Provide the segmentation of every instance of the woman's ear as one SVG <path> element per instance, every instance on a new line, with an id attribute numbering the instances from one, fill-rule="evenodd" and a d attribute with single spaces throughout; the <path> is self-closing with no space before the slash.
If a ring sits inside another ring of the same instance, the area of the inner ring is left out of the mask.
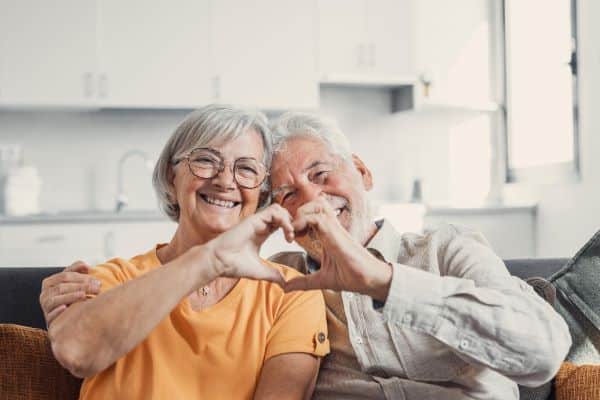
<path id="1" fill-rule="evenodd" d="M 175 178 L 175 172 L 172 165 L 170 165 L 167 170 L 168 193 L 169 202 L 173 203 L 177 203 L 177 196 L 176 194 L 174 182 Z"/>
<path id="2" fill-rule="evenodd" d="M 372 175 L 370 170 L 362 160 L 356 154 L 352 154 L 352 161 L 354 166 L 360 175 L 365 189 L 367 191 L 371 190 L 373 186 L 373 182 Z"/>

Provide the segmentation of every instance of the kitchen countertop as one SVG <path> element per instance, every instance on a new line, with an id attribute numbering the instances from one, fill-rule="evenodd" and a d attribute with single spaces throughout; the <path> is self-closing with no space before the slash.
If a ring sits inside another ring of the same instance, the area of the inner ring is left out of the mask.
<path id="1" fill-rule="evenodd" d="M 126 210 L 118 212 L 103 210 L 83 210 L 81 211 L 64 211 L 53 213 L 45 213 L 23 216 L 6 216 L 0 215 L 0 225 L 48 224 L 53 223 L 95 223 L 118 222 L 136 222 L 171 221 L 163 214 L 157 210 Z"/>
<path id="2" fill-rule="evenodd" d="M 491 215 L 511 213 L 528 213 L 537 214 L 537 203 L 522 203 L 520 204 L 496 204 L 472 206 L 434 205 L 426 205 L 426 216 L 460 215 Z"/>
<path id="3" fill-rule="evenodd" d="M 166 222 L 170 220 L 158 210 L 125 210 L 118 213 L 106 210 L 82 210 L 80 211 L 64 211 L 53 213 L 45 213 L 23 216 L 4 216 L 0 215 L 0 225 L 19 225 L 34 224 L 67 223 L 92 223 L 121 222 Z M 425 216 L 468 215 L 491 215 L 523 212 L 535 214 L 537 211 L 537 204 L 531 203 L 529 204 L 507 204 L 472 206 L 465 206 L 465 207 L 446 205 L 426 205 L 426 211 Z"/>

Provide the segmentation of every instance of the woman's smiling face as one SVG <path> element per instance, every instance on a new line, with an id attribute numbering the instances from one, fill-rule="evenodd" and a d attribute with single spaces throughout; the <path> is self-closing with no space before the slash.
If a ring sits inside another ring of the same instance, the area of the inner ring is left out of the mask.
<path id="1" fill-rule="evenodd" d="M 260 186 L 253 189 L 247 189 L 239 186 L 234 178 L 233 167 L 235 160 L 242 158 L 252 158 L 262 163 L 264 152 L 264 148 L 261 135 L 252 128 L 239 137 L 226 143 L 216 143 L 206 146 L 220 152 L 226 167 L 213 178 L 199 178 L 192 174 L 187 161 L 183 160 L 173 167 L 174 176 L 173 181 L 177 203 L 180 209 L 179 225 L 187 232 L 196 235 L 198 239 L 209 240 L 239 223 L 244 218 L 255 213 L 259 203 L 260 195 Z"/>

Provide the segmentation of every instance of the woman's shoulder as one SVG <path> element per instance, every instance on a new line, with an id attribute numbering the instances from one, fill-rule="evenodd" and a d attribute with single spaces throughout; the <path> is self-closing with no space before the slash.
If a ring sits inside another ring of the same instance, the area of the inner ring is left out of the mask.
<path id="1" fill-rule="evenodd" d="M 161 264 L 156 255 L 156 246 L 147 252 L 140 254 L 130 258 L 120 257 L 116 257 L 95 266 L 92 273 L 96 275 L 113 275 L 117 280 L 122 282 L 133 279 L 155 268 Z"/>

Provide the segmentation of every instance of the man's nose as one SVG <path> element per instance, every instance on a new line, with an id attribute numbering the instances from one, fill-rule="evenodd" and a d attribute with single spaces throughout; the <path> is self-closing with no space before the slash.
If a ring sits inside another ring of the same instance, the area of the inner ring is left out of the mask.
<path id="1" fill-rule="evenodd" d="M 311 201 L 315 200 L 320 196 L 321 196 L 323 192 L 321 187 L 312 183 L 308 183 L 301 188 L 300 193 L 300 202 L 299 207 Z"/>

